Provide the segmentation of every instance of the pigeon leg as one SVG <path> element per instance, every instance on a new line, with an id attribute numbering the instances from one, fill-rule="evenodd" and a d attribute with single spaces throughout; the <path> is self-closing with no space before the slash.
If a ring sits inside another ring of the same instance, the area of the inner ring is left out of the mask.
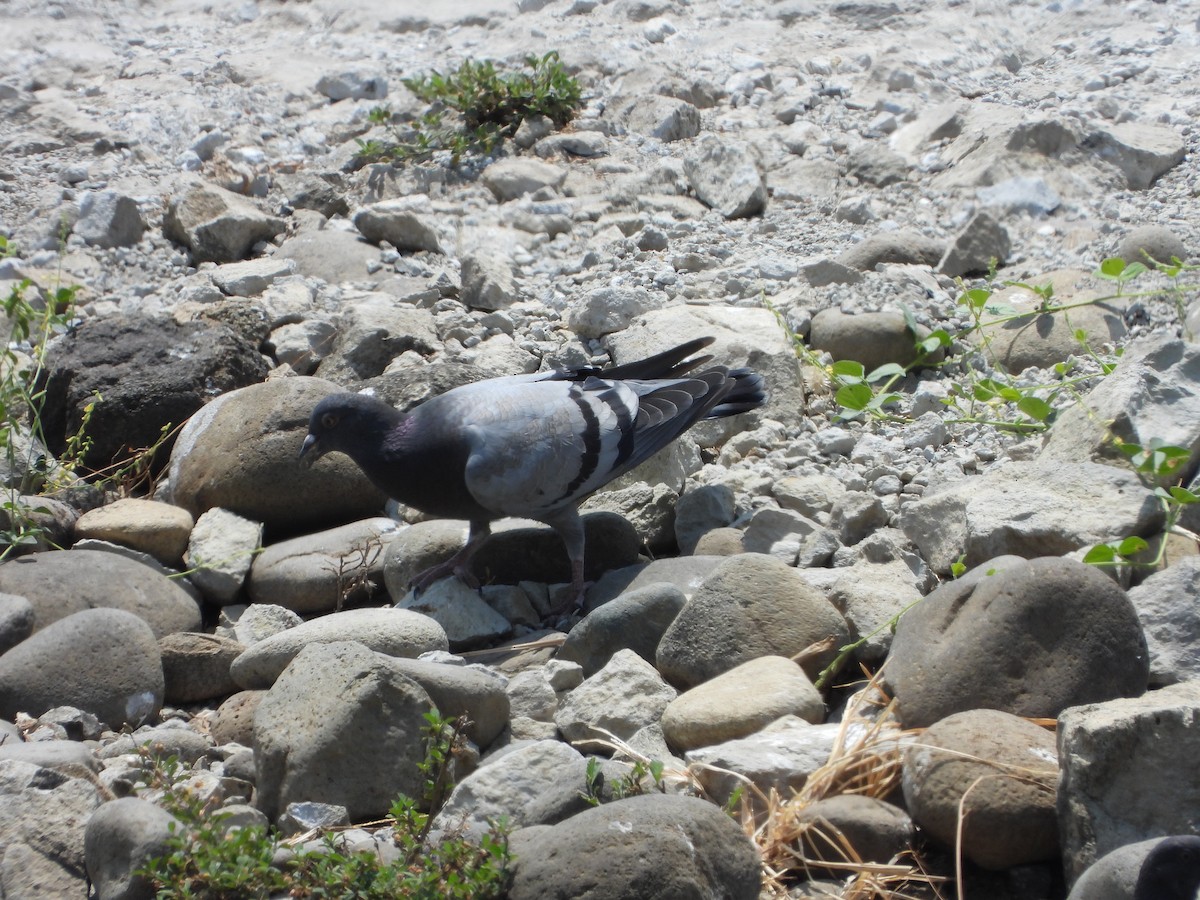
<path id="1" fill-rule="evenodd" d="M 469 564 L 473 556 L 490 533 L 490 527 L 487 521 L 471 522 L 468 539 L 464 546 L 450 558 L 424 570 L 412 578 L 408 585 L 417 597 L 435 582 L 453 574 L 474 590 L 479 587 L 478 582 L 470 572 Z"/>
<path id="2" fill-rule="evenodd" d="M 585 541 L 583 524 L 577 510 L 572 506 L 558 512 L 553 516 L 543 520 L 557 531 L 564 543 L 571 568 L 571 597 L 573 602 L 564 603 L 550 612 L 556 615 L 561 614 L 571 609 L 583 610 L 586 599 L 586 587 L 584 579 L 584 557 Z"/>

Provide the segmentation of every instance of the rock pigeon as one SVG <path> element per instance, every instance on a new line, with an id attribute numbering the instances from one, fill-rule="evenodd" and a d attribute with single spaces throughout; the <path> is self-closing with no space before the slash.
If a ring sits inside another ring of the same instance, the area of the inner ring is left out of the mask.
<path id="1" fill-rule="evenodd" d="M 572 594 L 579 608 L 584 600 L 584 533 L 577 507 L 585 498 L 656 453 L 702 418 L 723 417 L 758 408 L 766 399 L 763 378 L 750 370 L 713 366 L 691 375 L 691 371 L 711 361 L 711 356 L 693 356 L 714 340 L 705 336 L 646 359 L 608 368 L 588 367 L 495 378 L 460 386 L 403 412 L 366 394 L 340 393 L 324 398 L 314 409 L 299 457 L 307 465 L 332 450 L 347 454 L 379 489 L 397 501 L 437 517 L 469 520 L 471 530 L 464 548 L 450 559 L 415 576 L 410 586 L 418 592 L 451 573 L 469 581 L 468 561 L 489 533 L 490 521 L 505 517 L 526 517 L 552 526 L 564 541 L 571 567 Z"/>

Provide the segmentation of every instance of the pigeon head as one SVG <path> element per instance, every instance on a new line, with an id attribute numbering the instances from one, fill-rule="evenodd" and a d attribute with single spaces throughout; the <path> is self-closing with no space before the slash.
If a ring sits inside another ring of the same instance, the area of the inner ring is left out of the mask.
<path id="1" fill-rule="evenodd" d="M 378 447 L 384 435 L 398 423 L 401 413 L 377 398 L 363 394 L 341 393 L 328 396 L 319 402 L 310 417 L 309 428 L 299 454 L 301 465 L 310 465 L 326 453 L 339 451 L 356 458 L 369 448 Z"/>

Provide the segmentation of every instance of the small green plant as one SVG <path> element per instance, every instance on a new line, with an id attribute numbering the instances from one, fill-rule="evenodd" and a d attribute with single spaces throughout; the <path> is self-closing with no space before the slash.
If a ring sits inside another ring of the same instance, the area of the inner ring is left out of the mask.
<path id="1" fill-rule="evenodd" d="M 1145 265 L 1112 258 L 1103 261 L 1095 275 L 1115 286 L 1115 294 L 1071 302 L 1057 302 L 1053 284 L 1037 285 L 1013 281 L 1002 282 L 999 286 L 1024 288 L 1039 300 L 1036 310 L 1017 310 L 996 298 L 996 269 L 990 271 L 982 287 L 963 286 L 957 304 L 968 314 L 968 325 L 955 336 L 942 328 L 918 338 L 917 323 L 909 310 L 903 310 L 914 341 L 914 357 L 908 365 L 887 364 L 868 372 L 860 362 L 841 359 L 826 368 L 834 385 L 839 419 L 867 417 L 896 422 L 908 421 L 901 412 L 903 396 L 896 388 L 901 379 L 918 368 L 938 368 L 953 375 L 947 382 L 948 394 L 944 402 L 959 414 L 946 422 L 984 424 L 1019 433 L 1040 432 L 1051 424 L 1058 408 L 1082 400 L 1080 390 L 1112 371 L 1121 355 L 1120 348 L 1103 356 L 1090 345 L 1086 331 L 1077 327 L 1072 332 L 1080 352 L 1053 366 L 1053 378 L 1044 383 L 1029 384 L 998 367 L 993 374 L 983 374 L 993 367 L 992 332 L 1006 324 L 1044 315 L 1061 316 L 1070 325 L 1070 311 L 1115 299 L 1168 300 L 1176 318 L 1186 333 L 1186 298 L 1200 286 L 1183 279 L 1200 271 L 1200 266 L 1187 266 L 1174 259 L 1171 265 L 1158 264 L 1157 272 L 1171 281 L 1168 287 L 1157 285 L 1135 293 L 1128 292 L 1135 281 L 1151 272 Z M 807 358 L 814 356 L 790 330 L 800 356 Z M 1095 364 L 1091 371 L 1079 363 L 1084 358 Z"/>
<path id="2" fill-rule="evenodd" d="M 656 791 L 665 792 L 664 772 L 665 768 L 663 761 L 633 758 L 629 772 L 617 779 L 606 783 L 609 799 L 616 800 L 648 793 L 646 782 L 648 776 Z M 599 758 L 593 756 L 588 759 L 585 775 L 586 784 L 582 796 L 590 805 L 597 806 L 603 802 L 606 784 Z"/>
<path id="3" fill-rule="evenodd" d="M 1154 485 L 1154 494 L 1161 504 L 1164 515 L 1164 527 L 1157 551 L 1148 561 L 1144 557 L 1150 547 L 1148 540 L 1136 535 L 1092 546 L 1082 559 L 1086 563 L 1102 566 L 1137 565 L 1156 568 L 1164 561 L 1167 545 L 1166 536 L 1172 533 L 1182 533 L 1194 540 L 1200 540 L 1196 535 L 1183 531 L 1178 522 L 1186 507 L 1200 502 L 1200 496 L 1179 484 L 1169 484 L 1179 479 L 1192 453 L 1185 448 L 1168 444 L 1158 439 L 1152 439 L 1147 446 L 1115 439 L 1114 445 L 1118 451 L 1127 457 L 1137 472 Z"/>
<path id="4" fill-rule="evenodd" d="M 1115 284 L 1118 296 L 1122 294 L 1125 286 L 1146 272 L 1148 267 L 1140 262 L 1127 263 L 1124 259 L 1117 257 L 1104 259 L 1096 273 L 1098 277 Z"/>
<path id="5" fill-rule="evenodd" d="M 46 536 L 38 521 L 38 515 L 46 512 L 45 508 L 31 505 L 21 497 L 73 479 L 72 463 L 86 450 L 87 438 L 82 431 L 73 436 L 70 448 L 76 455 L 57 462 L 46 456 L 42 414 L 45 392 L 42 385 L 50 339 L 66 331 L 72 322 L 77 287 L 60 287 L 47 296 L 31 300 L 36 293 L 31 280 L 23 279 L 11 285 L 1 303 L 8 333 L 0 352 L 0 447 L 8 469 L 8 481 L 5 485 L 0 540 L 4 545 L 0 561 L 20 548 L 40 545 Z M 0 237 L 0 259 L 13 255 L 13 249 L 5 238 Z"/>
<path id="6" fill-rule="evenodd" d="M 888 631 L 894 634 L 900 620 L 908 611 L 925 598 L 921 597 L 907 604 L 891 618 L 877 627 L 869 633 L 852 642 L 840 646 L 834 659 L 819 673 L 814 685 L 820 692 L 831 686 L 832 680 L 842 669 L 849 660 L 854 652 L 868 643 L 870 639 L 883 632 Z"/>
<path id="7" fill-rule="evenodd" d="M 378 107 L 370 113 L 370 122 L 386 127 L 392 140 L 359 140 L 358 157 L 369 160 L 423 161 L 442 151 L 449 152 L 452 165 L 457 165 L 465 153 L 491 153 L 505 139 L 511 137 L 526 118 L 544 116 L 560 128 L 570 121 L 581 102 L 582 92 L 578 81 L 565 70 L 556 51 L 550 51 L 542 56 L 528 55 L 524 61 L 528 71 L 498 72 L 493 62 L 466 60 L 454 71 L 445 75 L 435 70 L 430 74 L 402 80 L 405 86 L 430 107 L 411 123 L 396 123 L 388 107 Z"/>
<path id="8" fill-rule="evenodd" d="M 273 830 L 257 826 L 230 827 L 227 814 L 208 807 L 183 785 L 188 771 L 174 758 L 157 759 L 148 750 L 145 786 L 162 792 L 162 805 L 179 820 L 168 841 L 170 853 L 150 860 L 138 873 L 154 882 L 159 900 L 186 898 L 217 900 L 278 895 L 299 898 L 357 898 L 361 900 L 435 900 L 489 900 L 503 896 L 511 860 L 505 823 L 497 823 L 476 843 L 453 831 L 435 841 L 428 840 L 431 819 L 451 786 L 449 774 L 457 742 L 461 742 L 465 720 L 447 721 L 434 710 L 426 716 L 426 753 L 420 767 L 425 776 L 422 802 L 400 795 L 392 805 L 386 823 L 401 854 L 398 860 L 384 864 L 374 851 L 348 849 L 334 830 L 323 834 L 320 848 L 291 848 Z"/>
<path id="9" fill-rule="evenodd" d="M 13 282 L 0 302 L 8 335 L 0 351 L 0 447 L 7 469 L 7 481 L 2 487 L 0 526 L 0 562 L 21 549 L 41 546 L 49 541 L 40 517 L 50 514 L 46 507 L 27 499 L 29 495 L 53 495 L 82 483 L 86 478 L 127 494 L 149 483 L 152 460 L 172 433 L 171 424 L 164 425 L 156 442 L 101 471 L 91 471 L 83 463 L 93 444 L 90 429 L 95 411 L 105 398 L 97 391 L 83 408 L 77 429 L 66 437 L 64 449 L 57 459 L 48 453 L 44 417 L 48 352 L 52 339 L 67 332 L 74 325 L 77 287 L 60 287 L 48 292 L 39 291 L 29 279 Z M 12 256 L 15 251 L 5 238 L 0 235 L 0 259 Z"/>

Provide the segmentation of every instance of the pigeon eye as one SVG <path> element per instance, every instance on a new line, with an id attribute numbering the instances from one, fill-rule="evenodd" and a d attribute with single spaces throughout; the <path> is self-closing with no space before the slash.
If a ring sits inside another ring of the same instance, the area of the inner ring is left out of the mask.
<path id="1" fill-rule="evenodd" d="M 322 416 L 321 423 L 323 428 L 328 429 L 334 428 L 338 423 L 338 416 L 332 413 L 327 413 Z"/>

